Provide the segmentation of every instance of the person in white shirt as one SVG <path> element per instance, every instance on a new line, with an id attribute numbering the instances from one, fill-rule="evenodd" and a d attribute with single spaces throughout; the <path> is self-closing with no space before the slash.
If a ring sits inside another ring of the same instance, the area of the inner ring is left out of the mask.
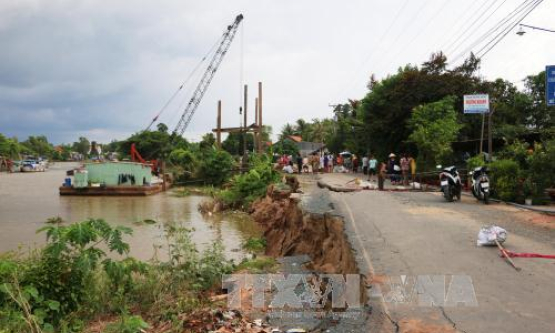
<path id="1" fill-rule="evenodd" d="M 368 174 L 368 164 L 369 160 L 368 156 L 365 155 L 362 159 L 362 164 L 363 174 L 366 175 Z"/>
<path id="2" fill-rule="evenodd" d="M 373 179 L 377 172 L 377 161 L 373 155 L 371 155 L 369 160 L 368 163 L 368 180 L 371 181 L 376 181 Z"/>

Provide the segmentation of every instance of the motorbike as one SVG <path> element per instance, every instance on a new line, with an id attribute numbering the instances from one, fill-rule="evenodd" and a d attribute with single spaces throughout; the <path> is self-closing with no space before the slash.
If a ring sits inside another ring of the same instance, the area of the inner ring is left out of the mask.
<path id="1" fill-rule="evenodd" d="M 442 191 L 445 199 L 449 202 L 453 202 L 455 197 L 460 201 L 461 197 L 462 185 L 459 173 L 455 166 L 450 166 L 442 169 L 442 171 L 439 176 L 440 176 L 441 191 Z M 437 167 L 441 170 L 441 165 Z"/>
<path id="2" fill-rule="evenodd" d="M 476 199 L 480 200 L 487 204 L 489 203 L 490 188 L 489 187 L 490 182 L 489 178 L 487 174 L 487 167 L 483 166 L 479 166 L 469 173 L 472 177 L 472 193 Z"/>

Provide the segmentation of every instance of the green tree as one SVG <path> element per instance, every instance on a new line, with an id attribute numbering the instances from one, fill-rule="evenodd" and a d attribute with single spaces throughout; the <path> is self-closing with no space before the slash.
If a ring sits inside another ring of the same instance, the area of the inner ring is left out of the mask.
<path id="1" fill-rule="evenodd" d="M 235 133 L 230 133 L 222 143 L 222 148 L 229 153 L 233 155 L 242 155 L 243 151 L 243 133 L 237 132 Z M 254 142 L 253 135 L 249 133 L 245 135 L 247 142 L 246 147 L 248 151 L 253 151 L 254 147 Z"/>
<path id="2" fill-rule="evenodd" d="M 479 138 L 481 126 L 481 117 L 471 117 L 462 114 L 462 96 L 466 94 L 481 92 L 478 86 L 481 80 L 473 74 L 478 67 L 479 63 L 476 59 L 468 58 L 464 65 L 451 70 L 445 70 L 446 58 L 441 54 L 434 54 L 428 62 L 424 63 L 422 70 L 413 65 L 402 66 L 395 74 L 387 76 L 384 80 L 371 82 L 371 89 L 362 100 L 356 118 L 362 122 L 362 126 L 355 128 L 354 142 L 357 147 L 366 147 L 377 156 L 386 156 L 391 152 L 398 152 L 411 150 L 412 146 L 406 142 L 412 130 L 408 125 L 413 109 L 420 105 L 438 101 L 447 96 L 456 96 L 455 105 L 459 122 L 464 125 L 460 133 L 460 140 L 472 140 Z M 346 138 L 340 141 L 348 142 Z"/>
<path id="3" fill-rule="evenodd" d="M 53 146 L 49 143 L 47 138 L 43 135 L 38 136 L 31 136 L 25 141 L 21 144 L 26 147 L 31 153 L 37 155 L 37 157 L 51 157 L 53 150 Z"/>
<path id="4" fill-rule="evenodd" d="M 318 119 L 314 119 L 313 118 L 311 127 L 312 129 L 312 140 L 315 142 L 320 142 L 318 143 L 324 142 L 326 132 L 325 131 L 325 127 L 323 122 Z"/>
<path id="5" fill-rule="evenodd" d="M 420 155 L 419 162 L 421 162 L 424 168 L 428 167 L 432 161 L 437 164 L 441 164 L 450 160 L 452 153 L 451 143 L 455 140 L 461 127 L 457 120 L 457 115 L 454 106 L 455 98 L 451 97 L 447 97 L 439 101 L 426 104 L 416 107 L 409 122 L 410 127 L 414 131 L 410 134 L 409 139 L 415 142 Z"/>
<path id="6" fill-rule="evenodd" d="M 311 124 L 303 119 L 298 119 L 294 128 L 294 131 L 295 135 L 298 135 L 302 137 L 303 141 L 312 141 L 312 128 Z"/>
<path id="7" fill-rule="evenodd" d="M 216 142 L 216 139 L 213 133 L 208 133 L 204 135 L 203 134 L 200 144 L 199 144 L 201 151 L 206 149 L 210 149 L 213 148 Z"/>
<path id="8" fill-rule="evenodd" d="M 79 137 L 78 141 L 73 143 L 72 148 L 75 151 L 83 155 L 83 156 L 87 156 L 90 149 L 91 145 L 90 141 L 85 137 Z"/>
<path id="9" fill-rule="evenodd" d="M 555 126 L 555 106 L 547 107 L 545 94 L 546 88 L 546 75 L 545 71 L 538 73 L 540 74 L 528 76 L 525 81 L 525 86 L 530 97 L 532 106 L 528 125 L 535 129 L 544 131 L 549 130 L 553 131 L 553 127 Z"/>
<path id="10" fill-rule="evenodd" d="M 157 130 L 160 132 L 164 132 L 164 133 L 168 132 L 168 127 L 167 125 L 163 123 L 159 123 L 158 125 L 157 123 Z"/>
<path id="11" fill-rule="evenodd" d="M 288 123 L 284 125 L 281 131 L 280 138 L 281 139 L 285 138 L 292 135 L 295 135 L 295 130 L 294 126 Z"/>
<path id="12" fill-rule="evenodd" d="M 119 151 L 123 156 L 127 156 L 130 154 L 131 146 L 134 142 L 138 151 L 145 160 L 159 159 L 166 158 L 174 150 L 179 148 L 186 149 L 190 149 L 189 144 L 183 137 L 171 135 L 167 132 L 155 130 L 156 131 L 142 131 L 134 134 L 130 137 L 119 144 Z"/>
<path id="13" fill-rule="evenodd" d="M 20 154 L 21 151 L 23 147 L 21 145 L 17 140 L 16 138 L 7 138 L 1 134 L 0 135 L 0 156 L 3 156 L 10 159 L 21 159 Z"/>
<path id="14" fill-rule="evenodd" d="M 296 143 L 289 139 L 285 139 L 278 141 L 273 147 L 273 151 L 281 155 L 285 154 L 287 155 L 291 155 L 295 156 L 298 152 L 298 148 Z"/>
<path id="15" fill-rule="evenodd" d="M 180 174 L 186 174 L 186 178 L 188 178 L 194 174 L 197 163 L 195 156 L 192 152 L 181 148 L 179 148 L 172 151 L 169 156 L 169 160 L 174 166 L 178 168 Z"/>
<path id="16" fill-rule="evenodd" d="M 234 165 L 234 159 L 228 152 L 212 148 L 207 152 L 202 161 L 200 167 L 200 177 L 212 185 L 219 186 L 228 180 L 232 173 Z"/>

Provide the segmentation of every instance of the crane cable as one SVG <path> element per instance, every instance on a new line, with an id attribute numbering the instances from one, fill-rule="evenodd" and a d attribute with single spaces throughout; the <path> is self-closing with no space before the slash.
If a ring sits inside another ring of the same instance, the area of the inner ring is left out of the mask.
<path id="1" fill-rule="evenodd" d="M 170 98 L 159 111 L 152 120 L 149 124 L 145 130 L 146 131 L 150 130 L 152 126 L 159 118 L 166 109 L 181 91 L 183 88 L 191 79 L 201 66 L 204 61 L 213 53 L 216 47 L 221 41 L 220 38 L 209 50 L 188 76 L 175 91 Z"/>

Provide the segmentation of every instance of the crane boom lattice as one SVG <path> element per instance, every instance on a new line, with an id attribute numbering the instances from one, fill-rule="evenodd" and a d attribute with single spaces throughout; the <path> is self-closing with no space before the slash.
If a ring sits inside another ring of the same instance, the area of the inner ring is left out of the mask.
<path id="1" fill-rule="evenodd" d="M 243 18 L 243 14 L 239 14 L 236 18 L 233 24 L 227 27 L 227 29 L 223 35 L 222 40 L 219 46 L 211 60 L 185 109 L 182 114 L 180 119 L 174 131 L 174 133 L 180 136 L 184 133 L 192 119 L 195 112 L 210 84 L 217 70 L 228 50 L 237 32 L 239 25 Z"/>

